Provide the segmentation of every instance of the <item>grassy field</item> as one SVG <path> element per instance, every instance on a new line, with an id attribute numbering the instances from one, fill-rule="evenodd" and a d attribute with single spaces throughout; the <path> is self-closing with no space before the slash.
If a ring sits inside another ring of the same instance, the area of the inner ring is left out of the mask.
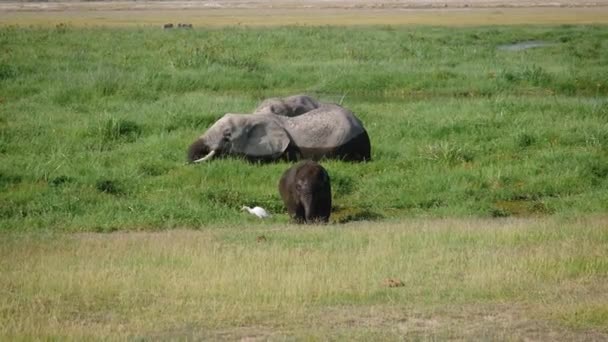
<path id="1" fill-rule="evenodd" d="M 0 336 L 10 339 L 110 337 L 165 339 L 207 338 L 396 339 L 400 337 L 487 339 L 605 339 L 608 332 L 607 266 L 608 152 L 608 27 L 579 25 L 457 28 L 392 26 L 352 27 L 201 28 L 163 31 L 157 28 L 79 28 L 61 24 L 50 28 L 0 27 Z M 323 161 L 331 176 L 335 206 L 330 225 L 312 228 L 289 225 L 276 185 L 288 163 L 254 165 L 235 158 L 194 166 L 185 164 L 186 147 L 224 112 L 250 112 L 263 98 L 304 92 L 325 101 L 342 102 L 362 119 L 371 137 L 373 161 L 363 164 Z M 262 205 L 275 215 L 264 222 L 238 210 L 242 205 Z M 526 50 L 508 50 L 501 46 L 523 41 L 544 41 L 544 46 Z"/>
<path id="2" fill-rule="evenodd" d="M 48 229 L 100 231 L 204 226 L 212 224 L 260 224 L 239 209 L 244 205 L 261 205 L 276 214 L 272 222 L 287 222 L 276 185 L 287 164 L 254 165 L 233 158 L 195 166 L 184 164 L 186 147 L 224 112 L 249 112 L 265 97 L 306 92 L 325 101 L 341 101 L 362 119 L 371 136 L 374 162 L 363 164 L 324 161 L 333 182 L 336 221 L 409 217 L 481 217 L 571 215 L 605 212 L 608 208 L 608 77 L 607 30 L 604 26 L 452 28 L 375 27 L 371 28 L 291 27 L 268 29 L 235 28 L 163 31 L 156 29 L 78 29 L 62 26 L 51 29 L 1 28 L 0 37 L 3 52 L 0 62 L 0 159 L 0 223 L 3 230 Z M 520 51 L 500 49 L 503 44 L 530 40 L 547 41 L 544 47 Z"/>
<path id="3" fill-rule="evenodd" d="M 597 216 L 578 219 L 409 220 L 401 223 L 350 223 L 339 228 L 317 227 L 304 229 L 292 226 L 255 227 L 211 229 L 202 231 L 180 230 L 104 234 L 88 233 L 61 235 L 35 234 L 5 234 L 0 241 L 0 339 L 64 339 L 119 338 L 151 340 L 285 340 L 401 340 L 405 339 L 524 340 L 604 340 L 608 338 L 608 251 L 607 216 Z"/>

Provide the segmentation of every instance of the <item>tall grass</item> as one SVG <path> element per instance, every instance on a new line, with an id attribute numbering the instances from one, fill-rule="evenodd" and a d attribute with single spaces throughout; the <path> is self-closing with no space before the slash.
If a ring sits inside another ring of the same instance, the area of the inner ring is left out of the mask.
<path id="1" fill-rule="evenodd" d="M 200 166 L 185 165 L 185 147 L 225 112 L 250 112 L 260 100 L 272 96 L 307 93 L 329 102 L 341 101 L 362 119 L 372 139 L 373 161 L 365 164 L 324 161 L 334 184 L 334 222 L 403 217 L 488 217 L 565 215 L 605 212 L 608 208 L 608 129 L 607 125 L 608 61 L 605 51 L 608 31 L 602 26 L 440 28 L 426 27 L 334 27 L 230 28 L 163 31 L 155 28 L 113 29 L 60 27 L 52 28 L 0 27 L 0 227 L 13 230 L 46 228 L 95 231 L 205 226 L 215 224 L 259 224 L 238 209 L 243 205 L 262 205 L 276 214 L 271 222 L 287 222 L 277 190 L 278 178 L 288 164 L 255 165 L 236 159 L 217 160 Z M 502 44 L 538 39 L 551 44 L 530 50 L 507 51 L 496 48 Z"/>
<path id="2" fill-rule="evenodd" d="M 0 338 L 52 338 L 207 339 L 378 339 L 386 340 L 409 339 L 536 339 L 601 340 L 607 337 L 608 305 L 606 278 L 608 274 L 606 216 L 579 219 L 433 220 L 411 220 L 399 223 L 352 223 L 338 227 L 301 228 L 293 226 L 224 228 L 201 231 L 172 230 L 157 233 L 71 234 L 12 234 L 5 232 L 0 240 Z"/>
<path id="3" fill-rule="evenodd" d="M 608 30 L 600 26 L 442 28 L 424 27 L 331 27 L 233 28 L 184 30 L 75 28 L 61 24 L 53 29 L 0 27 L 0 339 L 97 338 L 152 339 L 422 339 L 606 339 L 607 312 L 606 213 L 608 206 L 608 56 L 605 52 Z M 250 164 L 238 159 L 225 159 L 195 166 L 184 164 L 187 145 L 225 112 L 250 112 L 262 98 L 306 92 L 324 101 L 342 102 L 362 119 L 372 139 L 373 161 L 361 164 L 323 161 L 331 176 L 334 200 L 333 225 L 303 228 L 288 225 L 276 186 L 288 163 Z M 548 45 L 524 51 L 506 51 L 498 46 L 526 40 L 547 41 Z M 262 205 L 275 215 L 265 222 L 238 210 L 242 205 Z M 148 230 L 136 233 L 90 234 L 117 230 Z M 168 228 L 201 228 L 151 232 Z M 80 234 L 59 234 L 55 232 L 86 231 Z"/>

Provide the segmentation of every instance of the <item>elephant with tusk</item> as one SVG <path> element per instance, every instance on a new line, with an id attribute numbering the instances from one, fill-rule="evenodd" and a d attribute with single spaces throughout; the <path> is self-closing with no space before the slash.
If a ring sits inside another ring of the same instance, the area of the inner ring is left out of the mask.
<path id="1" fill-rule="evenodd" d="M 226 114 L 212 125 L 206 132 L 190 145 L 187 154 L 188 161 L 192 163 L 204 162 L 216 157 L 230 155 L 243 157 L 251 161 L 271 161 L 281 159 L 293 161 L 303 159 L 318 160 L 322 158 L 341 159 L 347 161 L 366 161 L 371 159 L 371 146 L 369 137 L 362 123 L 351 111 L 336 104 L 322 104 L 317 108 L 298 116 L 289 117 L 272 114 Z"/>
<path id="2" fill-rule="evenodd" d="M 254 114 L 272 114 L 292 117 L 300 115 L 317 108 L 320 106 L 319 102 L 310 96 L 304 95 L 295 95 L 283 98 L 270 98 L 265 100 L 254 110 Z"/>

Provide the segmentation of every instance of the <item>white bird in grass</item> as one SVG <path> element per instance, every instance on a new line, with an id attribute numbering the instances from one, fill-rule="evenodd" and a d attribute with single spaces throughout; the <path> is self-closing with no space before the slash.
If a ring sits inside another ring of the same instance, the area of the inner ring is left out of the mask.
<path id="1" fill-rule="evenodd" d="M 270 217 L 270 215 L 264 208 L 257 206 L 256 206 L 253 208 L 247 207 L 249 206 L 244 206 L 240 209 L 242 210 L 246 210 L 250 213 L 258 217 L 259 218 L 265 218 Z"/>

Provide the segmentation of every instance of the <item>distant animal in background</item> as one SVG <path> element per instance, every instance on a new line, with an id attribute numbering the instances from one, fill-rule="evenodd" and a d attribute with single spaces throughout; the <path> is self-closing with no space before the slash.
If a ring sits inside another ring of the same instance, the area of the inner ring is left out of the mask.
<path id="1" fill-rule="evenodd" d="M 297 116 L 303 114 L 319 107 L 319 102 L 310 96 L 304 95 L 296 95 L 283 98 L 270 98 L 265 100 L 254 110 L 254 114 L 263 114 L 268 113 L 290 117 Z"/>
<path id="2" fill-rule="evenodd" d="M 296 223 L 324 223 L 328 222 L 331 212 L 331 207 L 332 203 L 330 178 L 325 168 L 315 161 L 308 160 L 299 163 L 286 170 L 283 174 L 279 182 L 279 193 L 287 209 L 289 215 Z"/>
<path id="3" fill-rule="evenodd" d="M 178 28 L 192 28 L 192 24 L 182 23 L 178 23 Z"/>
<path id="4" fill-rule="evenodd" d="M 251 208 L 247 206 L 244 206 L 240 209 L 243 211 L 247 211 L 251 214 L 256 216 L 259 218 L 265 218 L 270 217 L 270 214 L 264 209 L 262 207 L 256 206 L 253 208 Z"/>
<path id="5" fill-rule="evenodd" d="M 170 29 L 174 27 L 175 26 L 171 23 L 167 23 L 163 25 L 163 29 Z"/>

